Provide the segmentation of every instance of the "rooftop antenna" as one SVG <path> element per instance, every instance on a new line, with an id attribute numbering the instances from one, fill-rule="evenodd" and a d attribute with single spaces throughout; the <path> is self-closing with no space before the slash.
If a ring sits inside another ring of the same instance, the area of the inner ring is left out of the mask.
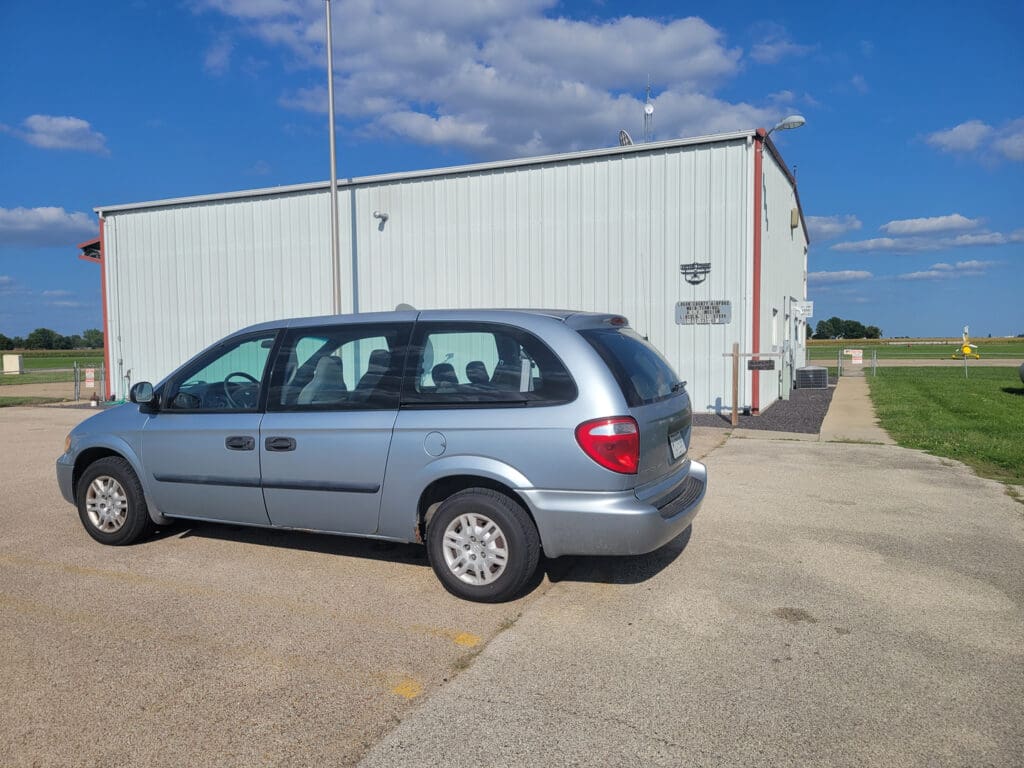
<path id="1" fill-rule="evenodd" d="M 644 143 L 648 143 L 651 139 L 651 134 L 654 111 L 654 105 L 651 101 L 651 91 L 650 76 L 648 76 L 648 83 L 646 88 L 645 101 L 643 107 L 643 129 Z"/>

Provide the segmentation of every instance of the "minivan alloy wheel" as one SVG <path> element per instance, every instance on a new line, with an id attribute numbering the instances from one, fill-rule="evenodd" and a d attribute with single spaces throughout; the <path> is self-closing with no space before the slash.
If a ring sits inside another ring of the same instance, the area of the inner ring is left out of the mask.
<path id="1" fill-rule="evenodd" d="M 426 540 L 430 562 L 435 573 L 447 590 L 458 597 L 480 602 L 501 602 L 515 598 L 537 570 L 540 553 L 540 539 L 538 531 L 524 507 L 507 495 L 488 488 L 473 487 L 464 489 L 450 496 L 439 505 L 427 525 Z"/>
<path id="2" fill-rule="evenodd" d="M 467 584 L 480 585 L 491 583 L 503 574 L 508 562 L 508 546 L 504 533 L 495 521 L 480 513 L 468 513 L 460 515 L 451 521 L 445 530 L 443 540 L 445 562 L 454 575 Z"/>
<path id="3" fill-rule="evenodd" d="M 128 505 L 128 500 L 126 492 L 119 482 L 110 476 L 101 475 L 91 482 L 86 493 L 86 509 L 90 522 L 100 531 L 107 533 L 113 533 L 121 529 L 127 519 Z"/>
<path id="4" fill-rule="evenodd" d="M 88 534 L 101 543 L 116 546 L 131 544 L 145 536 L 154 528 L 140 481 L 128 461 L 119 456 L 106 456 L 92 462 L 83 471 L 76 485 L 75 498 L 80 518 Z"/>

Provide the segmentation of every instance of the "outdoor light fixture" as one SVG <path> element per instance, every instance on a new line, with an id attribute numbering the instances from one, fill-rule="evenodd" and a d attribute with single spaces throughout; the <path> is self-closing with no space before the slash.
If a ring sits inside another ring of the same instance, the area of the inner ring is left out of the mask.
<path id="1" fill-rule="evenodd" d="M 784 118 L 773 127 L 765 136 L 770 136 L 775 130 L 786 130 L 795 129 L 803 126 L 806 121 L 803 116 L 794 114 Z"/>

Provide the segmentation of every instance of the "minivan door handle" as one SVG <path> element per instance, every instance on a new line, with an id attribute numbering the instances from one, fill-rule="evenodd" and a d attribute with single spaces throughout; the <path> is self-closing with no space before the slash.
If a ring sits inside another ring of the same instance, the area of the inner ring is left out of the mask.
<path id="1" fill-rule="evenodd" d="M 283 452 L 295 450 L 297 443 L 293 438 L 285 437 L 275 436 L 266 438 L 265 443 L 266 450 L 273 452 Z"/>
<path id="2" fill-rule="evenodd" d="M 255 438 L 250 436 L 230 436 L 225 439 L 225 445 L 228 450 L 250 451 L 255 449 Z"/>

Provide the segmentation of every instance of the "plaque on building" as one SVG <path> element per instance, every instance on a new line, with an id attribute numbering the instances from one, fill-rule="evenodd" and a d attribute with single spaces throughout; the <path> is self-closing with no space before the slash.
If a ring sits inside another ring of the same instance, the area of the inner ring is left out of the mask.
<path id="1" fill-rule="evenodd" d="M 699 300 L 695 301 L 681 301 L 676 303 L 676 323 L 682 325 L 698 325 L 727 324 L 731 322 L 731 302 L 727 300 Z"/>

